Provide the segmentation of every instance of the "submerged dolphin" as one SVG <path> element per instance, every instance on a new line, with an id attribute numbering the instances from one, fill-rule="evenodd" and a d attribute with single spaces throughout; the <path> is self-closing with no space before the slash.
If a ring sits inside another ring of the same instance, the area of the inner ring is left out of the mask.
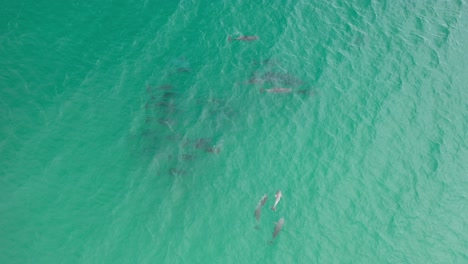
<path id="1" fill-rule="evenodd" d="M 275 202 L 273 206 L 273 207 L 270 208 L 275 211 L 276 211 L 276 207 L 280 200 L 282 196 L 282 194 L 280 190 L 279 189 L 275 195 Z"/>
<path id="2" fill-rule="evenodd" d="M 273 233 L 272 240 L 271 239 L 270 244 L 272 244 L 274 239 L 275 239 L 281 230 L 284 224 L 284 217 L 283 217 L 276 223 L 275 228 Z"/>
<path id="3" fill-rule="evenodd" d="M 254 41 L 259 39 L 259 37 L 257 36 L 242 36 L 235 38 L 230 37 L 232 36 L 228 36 L 228 41 L 231 42 L 232 40 L 245 41 Z"/>
<path id="4" fill-rule="evenodd" d="M 259 203 L 262 207 L 263 206 L 265 205 L 268 198 L 269 197 L 265 194 L 262 198 Z"/>
<path id="5" fill-rule="evenodd" d="M 263 207 L 259 204 L 256 209 L 254 214 L 256 219 L 258 220 L 256 221 L 260 220 L 261 212 L 261 208 Z"/>
<path id="6" fill-rule="evenodd" d="M 273 240 L 278 235 L 282 228 L 284 224 L 284 217 L 282 217 L 276 224 L 273 234 Z"/>
<path id="7" fill-rule="evenodd" d="M 205 151 L 206 152 L 217 154 L 220 153 L 221 149 L 222 148 L 216 147 L 208 147 L 210 148 L 206 148 Z"/>
<path id="8" fill-rule="evenodd" d="M 270 89 L 260 89 L 260 92 L 277 93 L 291 93 L 293 90 L 290 88 L 272 88 Z"/>
<path id="9" fill-rule="evenodd" d="M 259 220 L 261 215 L 261 210 L 264 205 L 265 205 L 268 198 L 266 194 L 265 194 L 259 202 L 259 204 L 258 204 L 254 214 L 257 220 Z"/>
<path id="10" fill-rule="evenodd" d="M 259 202 L 256 208 L 254 215 L 258 223 L 259 219 L 260 221 L 261 211 L 262 207 L 266 204 L 268 198 L 269 197 L 265 194 Z M 257 224 L 255 227 L 255 229 L 259 229 L 259 225 Z"/>

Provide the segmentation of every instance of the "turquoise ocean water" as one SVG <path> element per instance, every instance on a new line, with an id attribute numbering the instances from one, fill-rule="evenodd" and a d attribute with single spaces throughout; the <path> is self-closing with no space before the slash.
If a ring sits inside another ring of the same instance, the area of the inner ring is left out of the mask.
<path id="1" fill-rule="evenodd" d="M 0 263 L 468 263 L 468 6 L 466 0 L 390 1 L 244 1 L 66 1 L 20 1 L 4 0 L 0 14 Z M 269 196 L 258 223 L 253 213 L 262 195 Z M 274 225 L 283 216 L 286 224 L 271 244 Z M 276 211 L 270 210 L 277 189 L 284 195 Z M 286 88 L 286 93 L 268 93 L 274 88 Z M 257 36 L 253 41 L 237 40 L 242 36 Z"/>

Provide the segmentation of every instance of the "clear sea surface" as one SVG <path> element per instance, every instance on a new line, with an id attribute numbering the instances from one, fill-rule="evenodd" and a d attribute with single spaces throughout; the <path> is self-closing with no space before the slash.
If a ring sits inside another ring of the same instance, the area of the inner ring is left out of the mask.
<path id="1" fill-rule="evenodd" d="M 387 0 L 319 1 L 296 0 L 180 1 L 123 0 L 107 1 L 23 1 L 3 0 L 0 10 L 0 263 L 416 263 L 468 263 L 468 4 L 466 0 L 391 1 Z M 269 195 L 258 221 L 253 214 L 263 194 Z M 272 237 L 276 222 L 284 216 L 284 226 L 276 238 Z M 283 191 L 276 211 L 271 210 L 277 190 Z"/>

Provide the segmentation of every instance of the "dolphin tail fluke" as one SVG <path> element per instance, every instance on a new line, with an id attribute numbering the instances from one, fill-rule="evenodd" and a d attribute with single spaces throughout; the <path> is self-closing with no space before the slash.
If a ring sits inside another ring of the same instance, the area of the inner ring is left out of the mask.
<path id="1" fill-rule="evenodd" d="M 232 37 L 230 36 L 228 36 L 228 42 L 231 42 L 232 41 Z"/>
<path id="2" fill-rule="evenodd" d="M 276 211 L 276 207 L 274 206 L 270 208 L 274 211 Z"/>
<path id="3" fill-rule="evenodd" d="M 260 91 L 262 93 L 266 92 L 265 91 L 265 89 L 261 88 Z"/>

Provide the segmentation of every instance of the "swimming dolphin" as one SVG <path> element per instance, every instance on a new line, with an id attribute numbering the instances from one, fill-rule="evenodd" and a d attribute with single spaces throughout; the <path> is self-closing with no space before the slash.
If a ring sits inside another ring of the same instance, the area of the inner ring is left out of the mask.
<path id="1" fill-rule="evenodd" d="M 282 196 L 282 194 L 280 190 L 279 189 L 275 195 L 275 202 L 273 206 L 273 207 L 270 208 L 275 211 L 276 211 L 276 207 L 280 200 Z"/>
<path id="2" fill-rule="evenodd" d="M 265 205 L 268 198 L 269 197 L 265 194 L 262 198 L 259 203 L 260 206 L 264 206 Z"/>
<path id="3" fill-rule="evenodd" d="M 258 220 L 256 221 L 260 220 L 261 212 L 261 208 L 263 207 L 259 204 L 256 209 L 254 214 L 256 219 Z"/>
<path id="4" fill-rule="evenodd" d="M 274 239 L 275 239 L 281 230 L 284 224 L 284 217 L 283 217 L 276 223 L 275 228 L 273 233 L 272 240 L 268 243 L 272 244 Z"/>
<path id="5" fill-rule="evenodd" d="M 260 89 L 260 92 L 277 93 L 291 93 L 293 90 L 290 88 L 272 88 L 270 89 Z"/>
<path id="6" fill-rule="evenodd" d="M 261 212 L 261 208 L 265 205 L 268 198 L 266 194 L 265 194 L 259 202 L 259 204 L 258 204 L 254 214 L 257 220 L 261 219 L 260 218 Z"/>
<path id="7" fill-rule="evenodd" d="M 284 217 L 282 217 L 276 224 L 273 234 L 273 240 L 278 235 L 282 228 L 284 224 Z"/>
<path id="8" fill-rule="evenodd" d="M 256 208 L 254 215 L 258 222 L 260 220 L 261 212 L 262 207 L 265 205 L 268 198 L 266 194 L 265 194 L 259 202 Z M 255 229 L 259 229 L 259 225 L 257 225 L 256 224 Z"/>
<path id="9" fill-rule="evenodd" d="M 195 148 L 200 149 L 207 148 L 211 144 L 212 140 L 211 138 L 198 138 L 195 143 Z"/>
<path id="10" fill-rule="evenodd" d="M 205 151 L 205 152 L 217 154 L 220 153 L 221 149 L 220 147 L 208 147 L 210 148 L 206 148 Z"/>
<path id="11" fill-rule="evenodd" d="M 258 224 L 260 219 L 262 206 L 259 204 L 256 209 L 254 213 L 254 215 L 257 221 L 257 226 L 256 224 L 255 229 L 259 230 L 260 228 L 259 224 Z"/>
<path id="12" fill-rule="evenodd" d="M 230 37 L 232 36 L 228 36 L 228 42 L 231 42 L 232 40 L 245 41 L 254 41 L 259 39 L 259 37 L 257 36 L 242 36 L 235 38 Z"/>

